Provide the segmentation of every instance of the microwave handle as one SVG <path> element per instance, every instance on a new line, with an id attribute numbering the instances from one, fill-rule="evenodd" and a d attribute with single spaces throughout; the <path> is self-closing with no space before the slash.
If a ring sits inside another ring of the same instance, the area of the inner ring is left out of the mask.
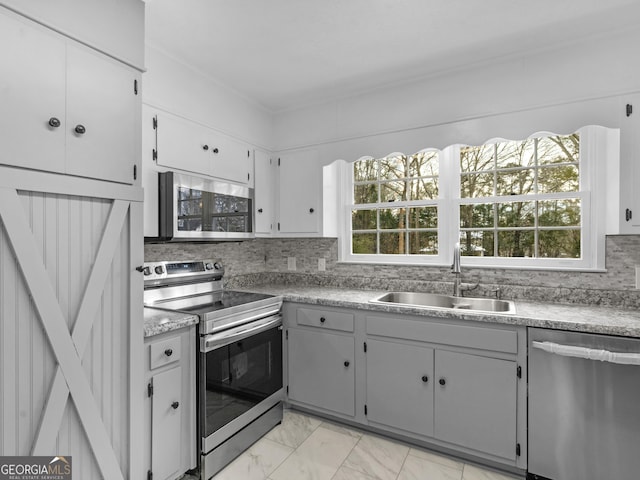
<path id="1" fill-rule="evenodd" d="M 276 326 L 282 325 L 282 315 L 274 315 L 262 321 L 249 323 L 220 333 L 207 335 L 201 339 L 201 352 L 208 352 L 268 330 Z"/>

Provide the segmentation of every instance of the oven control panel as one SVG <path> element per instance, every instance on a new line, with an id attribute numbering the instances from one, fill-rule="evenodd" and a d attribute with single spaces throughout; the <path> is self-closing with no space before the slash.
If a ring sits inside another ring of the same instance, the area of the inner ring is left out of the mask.
<path id="1" fill-rule="evenodd" d="M 137 269 L 143 274 L 145 286 L 150 285 L 161 285 L 161 284 L 191 280 L 203 279 L 211 277 L 222 278 L 224 274 L 224 268 L 222 264 L 219 260 L 207 259 L 208 260 L 168 261 L 145 262 L 143 267 Z"/>

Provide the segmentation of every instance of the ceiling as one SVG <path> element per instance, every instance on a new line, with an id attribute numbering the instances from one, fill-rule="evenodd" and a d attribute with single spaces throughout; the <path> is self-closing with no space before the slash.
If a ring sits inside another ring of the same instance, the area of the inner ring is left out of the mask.
<path id="1" fill-rule="evenodd" d="M 633 27 L 640 18 L 640 2 L 636 0 L 287 0 L 147 0 L 147 45 L 191 66 L 220 83 L 274 112 L 354 94 L 501 58 L 545 49 L 609 31 Z"/>

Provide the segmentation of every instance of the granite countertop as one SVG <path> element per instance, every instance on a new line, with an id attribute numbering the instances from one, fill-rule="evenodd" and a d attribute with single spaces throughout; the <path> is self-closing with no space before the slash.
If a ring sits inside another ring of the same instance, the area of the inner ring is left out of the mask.
<path id="1" fill-rule="evenodd" d="M 453 318 L 471 321 L 525 326 L 634 337 L 640 337 L 640 311 L 596 306 L 564 305 L 565 304 L 515 302 L 516 314 L 481 313 L 459 310 L 407 307 L 371 303 L 368 301 L 387 292 L 386 291 L 341 289 L 322 287 L 298 287 L 290 285 L 270 285 L 247 286 L 241 290 L 259 293 L 282 295 L 285 301 L 339 307 L 364 309 L 373 311 L 428 316 L 432 318 Z"/>
<path id="2" fill-rule="evenodd" d="M 199 319 L 197 315 L 173 312 L 148 307 L 144 307 L 144 338 L 190 326 L 198 323 Z"/>

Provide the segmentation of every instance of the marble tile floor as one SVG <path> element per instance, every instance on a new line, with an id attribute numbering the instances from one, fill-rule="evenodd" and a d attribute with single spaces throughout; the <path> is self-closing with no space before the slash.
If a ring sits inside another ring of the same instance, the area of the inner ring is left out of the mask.
<path id="1" fill-rule="evenodd" d="M 217 480 L 513 480 L 517 478 L 473 465 L 371 434 L 331 423 L 321 419 L 292 410 L 285 410 L 283 423 L 272 430 L 212 479 Z M 185 476 L 182 480 L 197 480 L 193 477 Z"/>

